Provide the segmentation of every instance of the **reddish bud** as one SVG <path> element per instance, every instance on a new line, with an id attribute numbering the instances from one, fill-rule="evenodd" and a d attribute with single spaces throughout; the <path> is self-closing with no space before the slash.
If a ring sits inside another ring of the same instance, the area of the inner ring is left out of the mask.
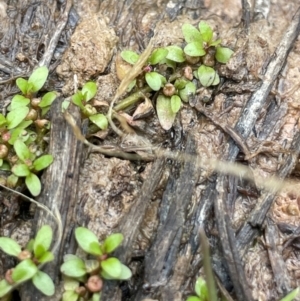
<path id="1" fill-rule="evenodd" d="M 10 269 L 6 271 L 5 276 L 5 280 L 11 285 L 15 284 L 14 283 L 14 282 L 12 278 L 12 274 L 14 269 Z"/>
<path id="2" fill-rule="evenodd" d="M 92 275 L 94 276 L 90 276 L 86 284 L 85 285 L 88 290 L 93 293 L 101 291 L 101 290 L 103 286 L 103 280 L 97 275 Z"/>

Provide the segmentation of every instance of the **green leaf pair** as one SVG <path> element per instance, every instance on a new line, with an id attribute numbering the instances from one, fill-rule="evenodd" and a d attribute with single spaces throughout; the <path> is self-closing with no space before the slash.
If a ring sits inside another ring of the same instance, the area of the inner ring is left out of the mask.
<path id="1" fill-rule="evenodd" d="M 96 95 L 97 91 L 97 87 L 95 83 L 93 82 L 87 82 L 83 87 L 81 91 L 79 91 L 72 96 L 72 99 L 73 103 L 82 109 L 84 109 L 84 105 L 89 101 Z"/>
<path id="2" fill-rule="evenodd" d="M 88 229 L 84 227 L 78 227 L 75 231 L 75 238 L 81 248 L 87 253 L 98 257 L 98 260 L 83 260 L 77 256 L 71 255 L 65 257 L 65 261 L 61 268 L 61 272 L 68 277 L 78 278 L 83 277 L 90 273 L 94 273 L 100 269 L 101 276 L 106 279 L 116 279 L 123 280 L 131 278 L 131 273 L 130 269 L 121 263 L 117 258 L 111 257 L 104 259 L 100 256 L 106 256 L 115 250 L 121 243 L 123 239 L 123 235 L 119 233 L 116 233 L 109 236 L 104 240 L 103 244 L 100 243 L 96 235 Z"/>
<path id="3" fill-rule="evenodd" d="M 31 279 L 36 288 L 40 290 L 44 294 L 48 296 L 52 296 L 55 290 L 53 281 L 51 279 L 47 274 L 39 270 L 37 266 L 32 259 L 27 257 L 31 255 L 28 253 L 25 258 L 20 257 L 23 256 L 21 247 L 18 243 L 11 239 L 6 237 L 0 237 L 0 247 L 6 254 L 17 257 L 22 260 L 12 271 L 11 278 L 15 284 L 13 285 L 8 283 L 5 279 L 0 282 L 0 298 L 4 296 L 12 290 L 15 286 Z M 43 263 L 53 260 L 53 255 L 49 250 L 52 240 L 52 230 L 50 226 L 44 225 L 37 233 L 36 237 L 28 243 L 26 250 L 33 253 L 36 262 Z"/>
<path id="4" fill-rule="evenodd" d="M 199 57 L 204 56 L 207 52 L 208 47 L 216 47 L 216 52 L 215 57 L 218 62 L 223 63 L 227 63 L 233 53 L 231 49 L 224 47 L 218 46 L 221 42 L 220 39 L 213 41 L 213 31 L 211 27 L 206 22 L 202 21 L 199 24 L 199 30 L 190 24 L 185 24 L 182 26 L 182 30 L 185 40 L 187 44 L 184 49 L 184 52 L 188 55 L 192 57 Z"/>
<path id="5" fill-rule="evenodd" d="M 121 243 L 123 240 L 123 235 L 119 233 L 112 234 L 105 239 L 102 245 L 100 243 L 97 237 L 93 232 L 88 229 L 84 227 L 78 227 L 75 231 L 75 236 L 76 240 L 79 245 L 86 253 L 97 256 L 100 256 L 104 254 L 109 254 L 115 250 Z"/>
<path id="6" fill-rule="evenodd" d="M 82 113 L 93 123 L 99 128 L 103 130 L 107 129 L 108 125 L 108 121 L 105 115 L 100 113 L 98 115 L 96 108 L 89 104 L 86 104 L 96 95 L 97 91 L 97 87 L 95 83 L 93 82 L 88 82 L 83 86 L 82 90 L 73 95 L 72 98 L 73 103 L 80 108 Z"/>
<path id="7" fill-rule="evenodd" d="M 22 78 L 17 78 L 16 83 L 18 87 L 25 96 L 29 96 L 33 93 L 37 92 L 42 88 L 46 81 L 49 72 L 47 67 L 46 66 L 42 66 L 33 71 L 33 72 L 29 78 L 28 81 Z"/>
<path id="8" fill-rule="evenodd" d="M 44 155 L 36 159 L 35 158 L 34 154 L 32 154 L 26 144 L 22 140 L 18 139 L 14 143 L 14 149 L 20 161 L 15 164 L 12 168 L 13 174 L 18 177 L 25 177 L 25 183 L 31 194 L 35 196 L 39 195 L 41 191 L 41 183 L 39 179 L 35 174 L 35 172 L 41 171 L 49 166 L 53 161 L 53 156 L 49 155 Z"/>

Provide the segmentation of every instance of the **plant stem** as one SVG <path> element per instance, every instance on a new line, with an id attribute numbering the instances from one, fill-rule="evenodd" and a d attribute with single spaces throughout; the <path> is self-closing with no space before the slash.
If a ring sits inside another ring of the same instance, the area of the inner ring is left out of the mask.
<path id="1" fill-rule="evenodd" d="M 200 229 L 200 233 L 201 247 L 203 258 L 204 271 L 206 278 L 207 285 L 208 291 L 208 296 L 210 301 L 216 301 L 218 300 L 217 296 L 217 292 L 213 273 L 211 263 L 210 255 L 209 246 L 207 238 L 203 229 Z"/>
<path id="2" fill-rule="evenodd" d="M 124 99 L 113 108 L 113 110 L 117 112 L 118 111 L 122 110 L 137 102 L 140 98 L 144 97 L 144 93 L 145 94 L 152 91 L 152 89 L 148 86 L 145 87 L 139 91 L 132 94 L 126 98 Z"/>

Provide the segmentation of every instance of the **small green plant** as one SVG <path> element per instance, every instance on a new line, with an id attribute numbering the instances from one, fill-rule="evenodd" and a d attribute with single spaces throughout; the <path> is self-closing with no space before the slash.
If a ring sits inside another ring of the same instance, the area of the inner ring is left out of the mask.
<path id="1" fill-rule="evenodd" d="M 54 257 L 52 253 L 49 249 L 52 242 L 52 231 L 51 226 L 45 225 L 38 231 L 35 238 L 29 241 L 24 251 L 17 242 L 10 238 L 4 237 L 0 237 L 0 249 L 8 255 L 16 257 L 21 262 L 13 268 L 6 271 L 4 279 L 0 281 L 0 298 L 10 293 L 15 288 L 26 281 L 31 280 L 35 287 L 47 296 L 52 296 L 55 290 L 53 281 L 47 274 L 39 270 L 39 266 L 52 261 Z"/>
<path id="2" fill-rule="evenodd" d="M 61 271 L 65 277 L 64 285 L 65 291 L 63 295 L 63 301 L 92 300 L 96 301 L 100 300 L 103 283 L 103 279 L 110 280 L 126 280 L 130 278 L 132 274 L 129 268 L 121 263 L 117 258 L 108 256 L 122 243 L 123 235 L 119 233 L 113 234 L 106 238 L 103 243 L 100 243 L 96 235 L 85 227 L 80 227 L 75 230 L 75 238 L 82 250 L 88 254 L 94 256 L 94 259 L 83 259 L 77 256 L 70 254 L 65 256 L 64 261 L 61 267 Z"/>
<path id="3" fill-rule="evenodd" d="M 170 129 L 175 119 L 176 113 L 181 109 L 182 102 L 188 102 L 190 97 L 196 93 L 197 86 L 209 87 L 219 84 L 220 80 L 218 73 L 216 69 L 217 65 L 227 63 L 233 53 L 231 49 L 221 46 L 221 39 L 214 40 L 214 34 L 212 28 L 205 22 L 201 21 L 199 24 L 199 30 L 189 24 L 184 24 L 182 30 L 186 44 L 183 48 L 176 45 L 171 45 L 164 48 L 159 48 L 154 50 L 149 57 L 140 75 L 133 81 L 129 87 L 129 91 L 138 85 L 140 89 L 146 85 L 153 91 L 158 91 L 158 96 L 156 100 L 156 107 L 158 118 L 162 127 L 166 130 Z M 139 54 L 129 50 L 121 51 L 121 56 L 123 60 L 132 65 L 136 63 L 139 58 Z"/>
<path id="4" fill-rule="evenodd" d="M 36 175 L 36 173 L 48 167 L 53 161 L 53 157 L 50 155 L 43 155 L 36 159 L 34 153 L 31 152 L 24 142 L 20 140 L 16 140 L 14 144 L 14 149 L 19 159 L 16 163 L 12 168 L 13 174 L 17 177 L 25 177 L 25 182 L 27 187 L 32 195 L 39 195 L 41 191 L 41 184 L 39 179 Z"/>
<path id="5" fill-rule="evenodd" d="M 189 24 L 184 24 L 182 28 L 183 33 L 185 40 L 187 44 L 184 49 L 185 54 L 189 56 L 197 59 L 201 57 L 202 59 L 202 63 L 195 74 L 196 76 L 204 87 L 208 87 L 212 85 L 218 85 L 220 80 L 217 71 L 213 68 L 217 62 L 222 63 L 227 63 L 233 53 L 231 49 L 224 47 L 220 47 L 221 39 L 213 40 L 214 33 L 211 27 L 205 22 L 201 21 L 199 24 L 199 31 L 193 26 Z"/>
<path id="6" fill-rule="evenodd" d="M 98 113 L 96 108 L 88 102 L 93 99 L 97 92 L 97 87 L 95 83 L 93 82 L 88 82 L 83 86 L 82 90 L 80 90 L 72 96 L 72 100 L 75 105 L 79 107 L 83 115 L 83 117 L 87 118 L 100 129 L 103 130 L 107 128 L 108 127 L 108 123 L 107 119 L 104 114 L 100 113 Z"/>
<path id="7" fill-rule="evenodd" d="M 208 294 L 208 290 L 206 282 L 202 277 L 199 277 L 196 282 L 195 285 L 194 289 L 197 296 L 192 296 L 188 297 L 186 301 L 209 301 Z"/>
<path id="8" fill-rule="evenodd" d="M 7 177 L 1 177 L 1 183 L 13 188 L 18 184 L 23 184 L 19 180 L 25 177 L 25 183 L 31 194 L 37 196 L 41 190 L 41 184 L 36 174 L 41 170 L 47 167 L 52 163 L 53 159 L 51 155 L 44 155 L 47 145 L 45 138 L 50 129 L 50 122 L 44 116 L 50 108 L 57 95 L 55 92 L 49 92 L 38 98 L 37 94 L 44 84 L 48 76 L 48 68 L 44 66 L 36 69 L 27 80 L 20 78 L 15 81 L 22 93 L 14 96 L 11 101 L 6 116 L 0 113 L 0 169 L 8 172 Z"/>

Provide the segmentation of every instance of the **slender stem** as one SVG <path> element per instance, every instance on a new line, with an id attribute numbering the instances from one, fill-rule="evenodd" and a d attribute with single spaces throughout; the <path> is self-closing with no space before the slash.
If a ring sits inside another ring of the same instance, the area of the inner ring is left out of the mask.
<path id="1" fill-rule="evenodd" d="M 217 292 L 213 273 L 211 263 L 210 255 L 209 246 L 207 238 L 203 229 L 200 229 L 200 234 L 201 246 L 203 256 L 204 270 L 206 278 L 207 285 L 208 291 L 208 296 L 210 301 L 216 301 L 218 300 L 217 296 Z"/>
<path id="2" fill-rule="evenodd" d="M 135 93 L 131 94 L 131 95 L 124 99 L 113 108 L 113 110 L 117 112 L 118 111 L 122 110 L 137 102 L 140 98 L 144 97 L 144 94 L 152 91 L 152 89 L 148 86 Z"/>

